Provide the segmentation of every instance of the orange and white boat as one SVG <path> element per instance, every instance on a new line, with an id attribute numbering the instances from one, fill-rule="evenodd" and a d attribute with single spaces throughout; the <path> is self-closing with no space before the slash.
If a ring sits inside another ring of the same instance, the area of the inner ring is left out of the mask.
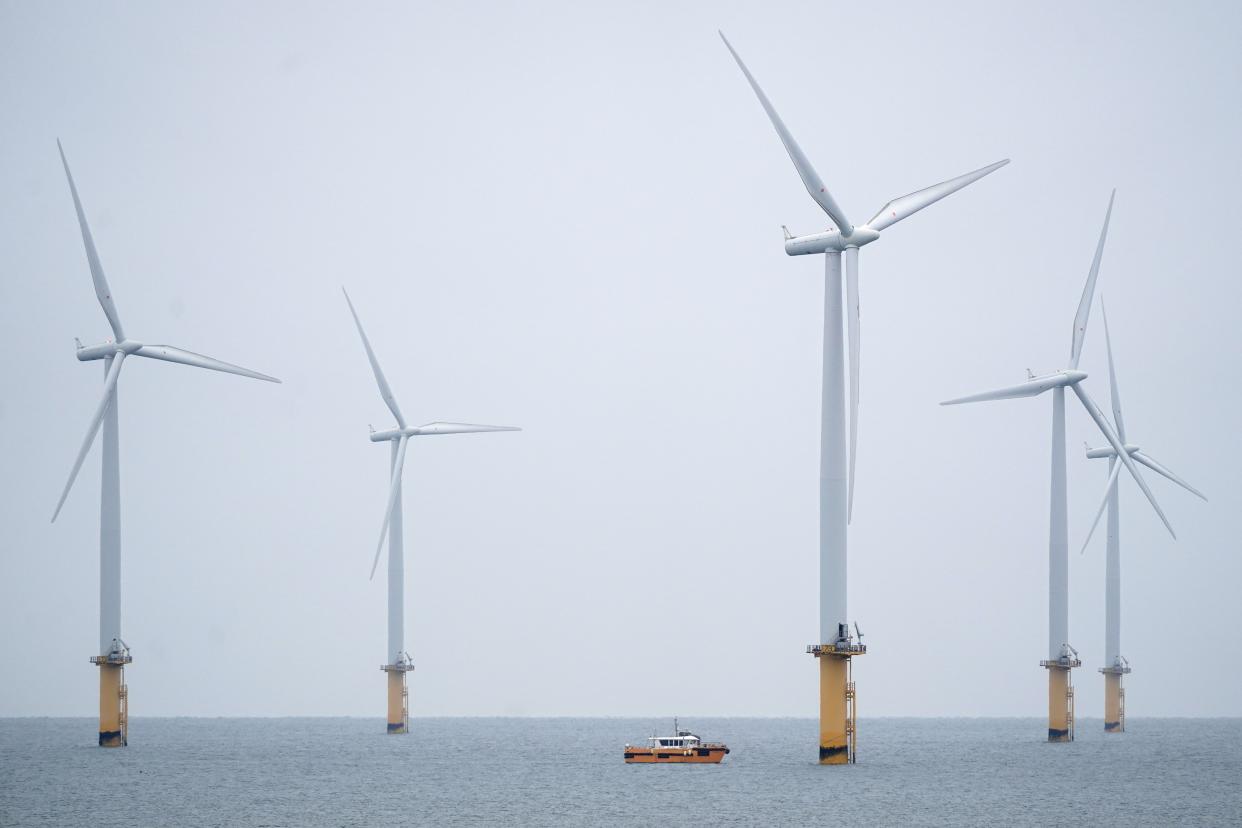
<path id="1" fill-rule="evenodd" d="M 689 730 L 679 729 L 675 718 L 674 736 L 652 736 L 647 739 L 649 744 L 645 747 L 626 744 L 624 748 L 624 758 L 626 763 L 719 763 L 730 751 L 725 743 L 704 742 Z"/>

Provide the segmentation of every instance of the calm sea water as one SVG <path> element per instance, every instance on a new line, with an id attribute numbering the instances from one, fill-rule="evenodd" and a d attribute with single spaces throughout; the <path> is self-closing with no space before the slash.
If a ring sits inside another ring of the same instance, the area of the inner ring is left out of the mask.
<path id="1" fill-rule="evenodd" d="M 816 722 L 797 719 L 681 719 L 702 737 L 727 741 L 733 752 L 720 766 L 624 765 L 620 754 L 624 742 L 640 743 L 656 727 L 668 731 L 672 722 L 637 719 L 414 719 L 409 736 L 387 736 L 379 719 L 135 719 L 126 750 L 98 749 L 92 719 L 0 719 L 0 825 L 290 826 L 695 824 L 700 825 L 946 825 L 1095 825 L 1242 824 L 1242 719 L 1132 719 L 1124 736 L 1105 736 L 1099 720 L 1080 720 L 1075 744 L 1050 745 L 1040 739 L 1045 724 L 1039 719 L 882 719 L 861 721 L 858 765 L 826 768 L 816 765 Z"/>

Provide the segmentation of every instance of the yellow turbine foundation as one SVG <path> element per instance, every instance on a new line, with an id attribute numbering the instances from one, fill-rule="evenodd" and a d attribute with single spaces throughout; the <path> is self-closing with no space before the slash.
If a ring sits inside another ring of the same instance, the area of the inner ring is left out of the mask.
<path id="1" fill-rule="evenodd" d="M 1056 660 L 1040 661 L 1042 667 L 1048 668 L 1048 742 L 1069 742 L 1074 740 L 1074 690 L 1070 680 L 1071 668 L 1080 665 L 1080 661 L 1063 657 Z"/>
<path id="2" fill-rule="evenodd" d="M 1048 679 L 1048 741 L 1053 742 L 1073 741 L 1070 726 L 1072 720 L 1069 706 L 1070 670 L 1052 666 L 1049 670 Z"/>
<path id="3" fill-rule="evenodd" d="M 124 665 L 132 660 L 127 656 L 93 657 L 92 662 L 98 665 L 100 679 L 99 702 L 99 723 L 98 744 L 102 747 L 122 747 L 127 745 L 127 688 L 124 677 Z"/>
<path id="4" fill-rule="evenodd" d="M 1120 733 L 1125 731 L 1125 692 L 1123 684 L 1123 676 L 1130 672 L 1130 668 L 1122 663 L 1109 668 L 1101 668 L 1100 672 L 1104 674 L 1105 682 L 1105 720 L 1104 725 L 1106 733 Z"/>
<path id="5" fill-rule="evenodd" d="M 820 720 L 819 763 L 825 765 L 848 764 L 856 761 L 855 689 L 852 679 L 852 656 L 866 653 L 864 645 L 839 644 L 809 645 L 807 651 L 816 656 L 819 662 L 820 690 Z"/>
<path id="6" fill-rule="evenodd" d="M 408 694 L 406 678 L 406 673 L 414 668 L 406 662 L 397 664 L 384 665 L 380 668 L 387 673 L 387 733 L 392 734 L 403 734 L 408 732 Z"/>
<path id="7" fill-rule="evenodd" d="M 1114 673 L 1105 675 L 1105 732 L 1121 732 L 1122 727 L 1121 714 L 1121 676 Z"/>
<path id="8" fill-rule="evenodd" d="M 819 764 L 844 764 L 850 761 L 846 730 L 846 688 L 848 681 L 849 659 L 828 656 L 819 658 L 820 686 L 820 725 Z"/>

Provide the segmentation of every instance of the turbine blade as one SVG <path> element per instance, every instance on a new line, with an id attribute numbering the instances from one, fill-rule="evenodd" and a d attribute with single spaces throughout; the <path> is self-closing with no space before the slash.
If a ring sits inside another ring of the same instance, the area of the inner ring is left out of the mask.
<path id="1" fill-rule="evenodd" d="M 106 413 L 111 404 L 113 390 L 115 389 L 125 354 L 119 351 L 115 356 L 106 376 L 103 394 L 91 421 L 84 440 L 72 468 L 67 482 L 55 508 L 51 521 L 55 521 L 63 506 L 97 434 Z"/>
<path id="2" fill-rule="evenodd" d="M 279 379 L 245 368 L 172 346 L 164 345 L 144 345 L 133 353 L 140 356 L 213 370 L 271 382 L 280 383 Z"/>
<path id="3" fill-rule="evenodd" d="M 359 333 L 383 399 L 396 419 L 399 427 L 405 429 L 406 423 L 379 364 L 358 316 L 346 291 L 342 288 L 343 292 Z"/>
<path id="4" fill-rule="evenodd" d="M 1119 438 L 1123 444 L 1127 441 L 1122 414 L 1117 380 L 1107 318 L 1103 296 L 1101 296 L 1101 313 L 1105 331 L 1110 383 L 1110 398 L 1114 423 L 1117 429 Z"/>
<path id="5" fill-rule="evenodd" d="M 385 511 L 378 543 L 371 570 L 369 580 L 373 579 L 387 535 L 387 532 L 399 489 L 408 438 L 403 434 L 399 439 L 398 451 L 395 463 L 394 463 L 389 495 Z"/>
<path id="6" fill-rule="evenodd" d="M 847 511 L 847 525 L 852 519 L 852 507 L 854 499 L 854 489 L 858 424 L 859 389 L 860 375 L 860 319 L 858 269 L 858 248 L 850 247 L 845 250 L 845 258 L 847 282 L 847 300 L 850 376 L 850 436 Z"/>
<path id="7" fill-rule="evenodd" d="M 522 431 L 520 427 L 485 425 L 458 423 L 434 422 L 417 427 L 415 430 L 418 435 L 431 435 L 515 431 Z"/>
<path id="8" fill-rule="evenodd" d="M 1090 308 L 1105 243 L 1115 195 L 1115 188 L 1111 194 L 1103 225 L 1091 266 L 1074 322 L 1070 364 L 1070 368 L 1074 369 L 1078 367 L 1088 321 Z"/>
<path id="9" fill-rule="evenodd" d="M 853 229 L 843 211 L 835 201 L 811 164 L 755 79 L 723 33 L 719 32 L 720 36 L 742 71 L 759 100 L 786 149 L 808 192 L 815 201 L 833 221 L 842 235 L 848 236 Z"/>
<path id="10" fill-rule="evenodd" d="M 894 224 L 1008 164 L 1010 159 L 1004 159 L 998 162 L 892 200 L 885 205 L 866 225 L 871 229 L 880 231 Z"/>
<path id="11" fill-rule="evenodd" d="M 1208 500 L 1205 495 L 1148 455 L 1141 451 L 1135 451 L 1132 456 L 1135 460 L 1194 494 L 1204 501 Z"/>
<path id="12" fill-rule="evenodd" d="M 1110 463 L 1110 471 L 1103 498 L 1081 548 L 1080 554 L 1086 551 L 1088 545 L 1109 501 L 1110 497 L 1117 482 L 1122 464 L 1113 459 Z"/>
<path id="13" fill-rule="evenodd" d="M 994 390 L 981 392 L 941 402 L 940 405 L 953 405 L 973 402 L 1020 398 L 1036 396 L 1054 387 L 1054 385 L 1036 380 Z"/>
<path id="14" fill-rule="evenodd" d="M 1081 386 L 1081 381 L 1071 385 L 1084 407 L 1108 440 L 1168 530 L 1175 540 L 1176 534 L 1160 506 L 1112 427 L 1094 402 Z"/>
<path id="15" fill-rule="evenodd" d="M 97 297 L 112 329 L 116 341 L 121 343 L 125 338 L 120 319 L 95 246 L 71 171 L 59 139 L 57 145 L 67 177 L 76 212 Z"/>

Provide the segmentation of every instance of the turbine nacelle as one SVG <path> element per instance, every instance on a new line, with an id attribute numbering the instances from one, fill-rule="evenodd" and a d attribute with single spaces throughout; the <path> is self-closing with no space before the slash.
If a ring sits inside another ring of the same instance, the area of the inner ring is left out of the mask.
<path id="1" fill-rule="evenodd" d="M 1116 451 L 1110 446 L 1094 448 L 1087 447 L 1085 456 L 1089 459 L 1112 458 L 1117 456 Z M 1127 453 L 1133 457 L 1136 453 L 1141 451 L 1141 447 L 1127 442 L 1124 446 Z"/>
<path id="2" fill-rule="evenodd" d="M 841 252 L 849 248 L 858 248 L 874 241 L 880 237 L 879 232 L 867 226 L 853 228 L 847 236 L 835 228 L 826 232 L 786 238 L 784 251 L 790 256 Z"/>
<path id="3" fill-rule="evenodd" d="M 1045 384 L 1048 388 L 1061 387 L 1066 387 L 1084 381 L 1089 375 L 1085 372 L 1073 369 L 1067 369 L 1036 377 L 1027 381 L 1039 384 Z"/>

